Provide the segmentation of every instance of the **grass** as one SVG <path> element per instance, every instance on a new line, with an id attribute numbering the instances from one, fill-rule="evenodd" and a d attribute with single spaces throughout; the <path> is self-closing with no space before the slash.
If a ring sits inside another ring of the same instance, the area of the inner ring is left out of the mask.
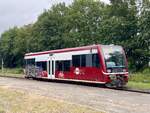
<path id="1" fill-rule="evenodd" d="M 150 90 L 150 83 L 146 83 L 138 82 L 129 81 L 127 85 L 127 87 L 135 89 L 144 90 Z"/>
<path id="2" fill-rule="evenodd" d="M 5 73 L 18 74 L 23 74 L 23 68 L 4 68 L 3 71 Z M 2 73 L 2 70 L 0 70 L 0 73 Z"/>
<path id="3" fill-rule="evenodd" d="M 150 73 L 142 73 L 141 72 L 137 73 L 131 74 L 129 79 L 130 81 L 139 82 L 146 83 L 150 83 Z"/>
<path id="4" fill-rule="evenodd" d="M 134 73 L 130 75 L 129 81 L 127 85 L 129 88 L 140 89 L 145 90 L 146 89 L 150 90 L 150 69 L 148 68 L 146 69 L 141 72 Z"/>
<path id="5" fill-rule="evenodd" d="M 0 113 L 102 113 L 102 112 L 83 106 L 60 101 L 61 100 L 54 100 L 47 97 L 37 95 L 33 94 L 30 94 L 26 92 L 24 92 L 13 90 L 9 88 L 4 87 L 0 87 Z"/>
<path id="6" fill-rule="evenodd" d="M 2 70 L 0 70 L 0 75 L 5 76 L 19 77 L 23 77 L 23 68 L 10 68 L 12 69 L 8 68 L 4 68 L 2 72 Z"/>

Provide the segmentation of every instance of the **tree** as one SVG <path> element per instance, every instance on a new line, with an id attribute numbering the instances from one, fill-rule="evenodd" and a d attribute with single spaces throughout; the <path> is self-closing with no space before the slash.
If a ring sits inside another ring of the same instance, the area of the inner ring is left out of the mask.
<path id="1" fill-rule="evenodd" d="M 142 4 L 140 12 L 139 22 L 139 26 L 138 37 L 136 41 L 136 47 L 135 51 L 136 55 L 136 61 L 137 69 L 139 69 L 143 67 L 148 66 L 148 62 L 150 62 L 150 1 L 148 0 L 142 0 Z"/>
<path id="2" fill-rule="evenodd" d="M 36 39 L 37 37 L 37 42 L 40 46 L 40 49 L 43 50 L 47 50 L 60 48 L 64 48 L 63 41 L 63 35 L 67 29 L 65 27 L 65 17 L 67 12 L 67 8 L 64 3 L 63 3 L 56 5 L 51 8 L 51 9 L 46 11 L 40 16 L 39 16 L 38 20 L 35 24 L 34 27 L 36 30 L 35 34 L 39 36 L 35 37 Z"/>
<path id="3" fill-rule="evenodd" d="M 93 44 L 99 43 L 102 37 L 101 36 L 101 30 L 100 30 L 102 26 L 101 25 L 102 20 L 103 16 L 103 10 L 104 10 L 106 6 L 102 2 L 93 0 L 75 0 L 73 4 L 70 7 L 69 14 L 69 18 L 67 18 L 69 22 L 69 26 L 70 30 L 69 35 L 72 39 L 74 41 L 74 45 L 77 46 L 79 46 Z"/>
<path id="4" fill-rule="evenodd" d="M 63 3 L 58 4 L 52 6 L 49 10 L 45 10 L 38 18 L 37 22 L 24 26 L 20 28 L 15 27 L 3 33 L 0 40 L 0 55 L 4 57 L 5 66 L 9 67 L 22 66 L 23 62 L 24 54 L 28 52 L 33 52 L 64 48 L 95 44 L 99 43 L 102 44 L 111 44 L 122 45 L 125 49 L 129 62 L 130 68 L 135 69 L 141 69 L 146 66 L 150 59 L 150 49 L 149 45 L 150 41 L 149 36 L 150 38 L 150 5 L 149 0 L 110 0 L 110 4 L 105 4 L 97 0 L 75 0 L 71 5 L 67 6 Z M 136 5 L 141 1 L 141 6 L 140 8 Z"/>
<path id="5" fill-rule="evenodd" d="M 16 59 L 15 55 L 16 56 L 13 52 L 14 48 L 14 41 L 17 34 L 18 27 L 17 29 L 17 27 L 13 27 L 15 28 L 10 29 L 2 34 L 0 41 L 0 46 L 1 54 L 4 60 L 5 66 L 12 67 L 16 66 L 15 59 Z"/>

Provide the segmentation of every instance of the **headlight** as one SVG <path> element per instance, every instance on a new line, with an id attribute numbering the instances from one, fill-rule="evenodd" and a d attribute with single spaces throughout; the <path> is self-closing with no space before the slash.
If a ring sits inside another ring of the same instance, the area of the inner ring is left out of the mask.
<path id="1" fill-rule="evenodd" d="M 107 72 L 110 73 L 111 73 L 111 69 L 107 69 Z"/>

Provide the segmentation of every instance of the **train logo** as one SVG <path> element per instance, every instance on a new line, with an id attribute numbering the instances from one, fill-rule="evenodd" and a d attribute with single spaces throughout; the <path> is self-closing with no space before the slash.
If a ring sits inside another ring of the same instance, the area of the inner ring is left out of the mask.
<path id="1" fill-rule="evenodd" d="M 74 74 L 75 73 L 77 75 L 81 74 L 80 73 L 80 69 L 79 68 L 75 68 Z"/>

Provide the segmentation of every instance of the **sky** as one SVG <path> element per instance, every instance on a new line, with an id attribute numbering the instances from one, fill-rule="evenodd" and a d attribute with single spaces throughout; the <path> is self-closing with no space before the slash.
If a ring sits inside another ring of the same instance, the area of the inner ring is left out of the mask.
<path id="1" fill-rule="evenodd" d="M 67 4 L 71 4 L 73 0 L 0 0 L 0 34 L 6 30 L 15 26 L 20 26 L 18 27 L 32 23 L 34 23 L 37 19 L 37 17 L 45 10 L 43 9 L 48 9 L 54 4 L 60 3 L 61 2 L 65 2 Z M 109 3 L 109 0 L 100 0 L 108 3 Z"/>

